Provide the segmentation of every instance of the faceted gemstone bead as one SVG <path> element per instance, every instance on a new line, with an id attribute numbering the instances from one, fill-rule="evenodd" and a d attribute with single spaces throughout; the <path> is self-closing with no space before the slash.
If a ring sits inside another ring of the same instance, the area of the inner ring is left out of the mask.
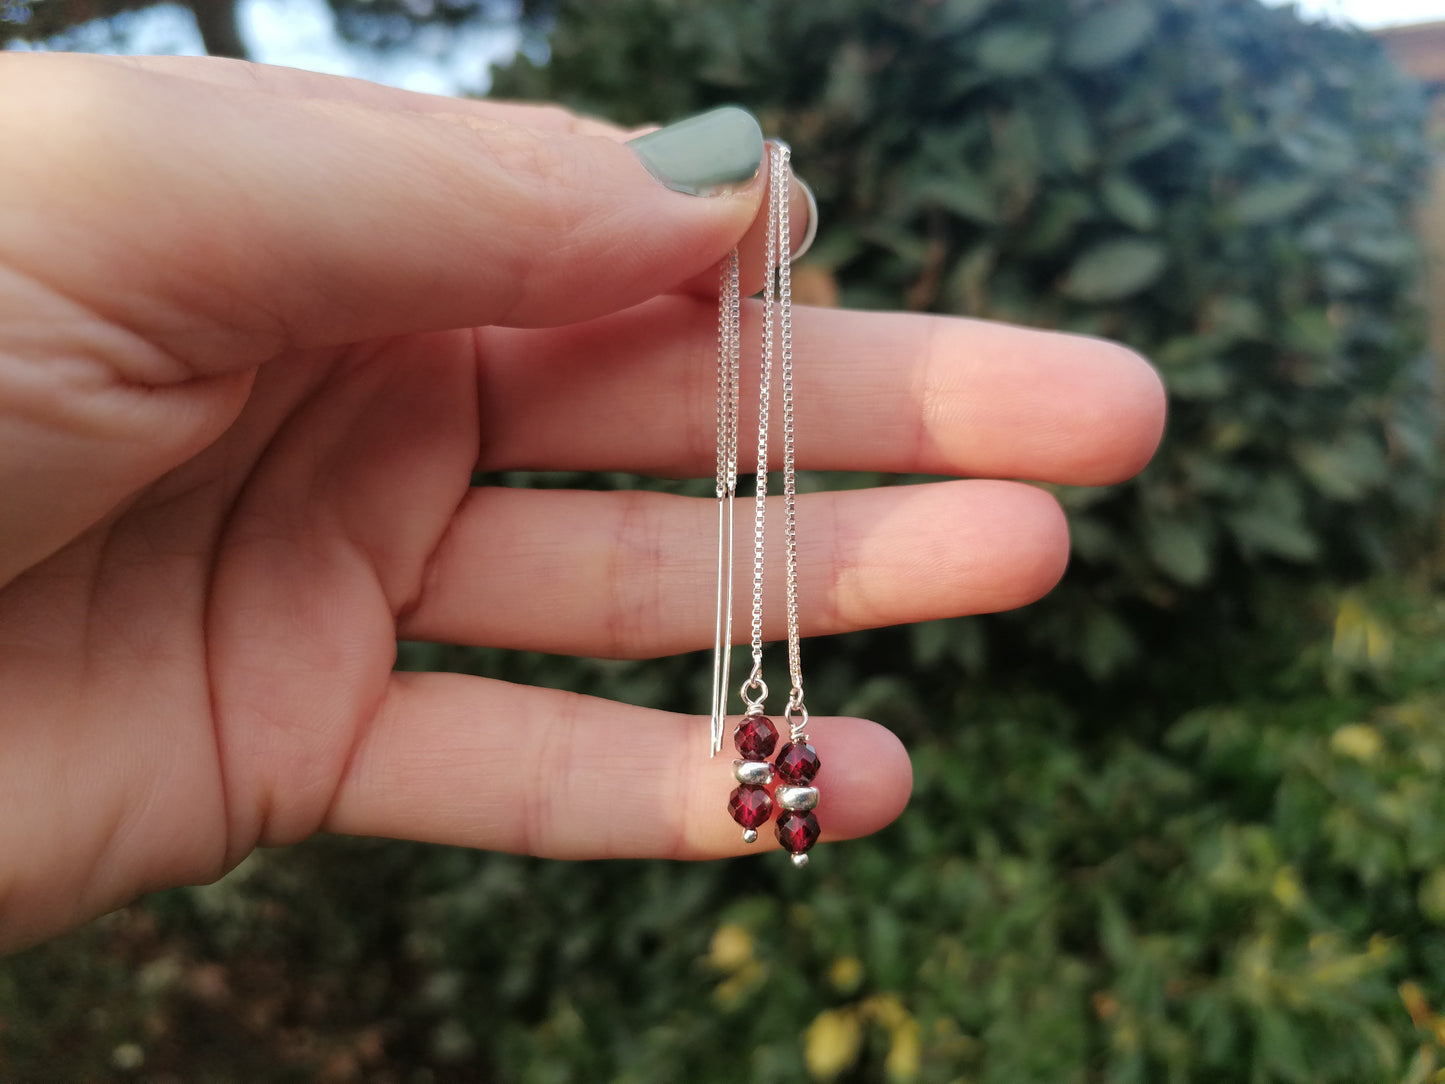
<path id="1" fill-rule="evenodd" d="M 772 813 L 773 801 L 765 787 L 744 784 L 739 786 L 732 792 L 728 806 L 729 812 L 737 823 L 747 829 L 752 829 L 766 823 Z"/>
<path id="2" fill-rule="evenodd" d="M 794 854 L 800 854 L 810 849 L 819 837 L 820 827 L 816 817 L 812 812 L 785 812 L 779 818 L 776 825 L 776 834 L 779 842 L 785 849 Z"/>
<path id="3" fill-rule="evenodd" d="M 774 766 L 783 781 L 796 785 L 808 785 L 816 775 L 820 767 L 820 762 L 815 750 L 810 744 L 787 742 L 779 752 Z"/>
<path id="4" fill-rule="evenodd" d="M 773 724 L 764 715 L 747 715 L 739 722 L 734 732 L 735 747 L 744 759 L 753 760 L 765 760 L 771 755 L 776 745 L 778 734 Z"/>

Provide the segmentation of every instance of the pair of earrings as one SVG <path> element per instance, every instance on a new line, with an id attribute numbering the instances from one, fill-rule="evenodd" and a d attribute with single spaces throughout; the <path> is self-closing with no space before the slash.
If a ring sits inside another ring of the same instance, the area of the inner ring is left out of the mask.
<path id="1" fill-rule="evenodd" d="M 799 638 L 791 300 L 789 203 L 791 184 L 790 149 L 784 144 L 773 143 L 769 158 L 768 217 L 758 415 L 751 628 L 752 670 L 740 689 L 746 711 L 732 733 L 740 757 L 732 765 L 737 784 L 727 804 L 730 815 L 743 829 L 743 839 L 752 844 L 777 807 L 776 836 L 797 867 L 804 866 L 821 830 L 815 814 L 819 792 L 812 784 L 821 763 L 807 736 L 808 713 L 804 705 Z M 733 524 L 738 472 L 738 432 L 741 307 L 738 252 L 735 248 L 723 270 L 719 304 L 716 494 L 718 505 L 717 603 L 715 630 L 710 755 L 720 753 L 726 724 L 731 665 L 733 590 Z M 775 350 L 781 364 L 787 637 L 791 688 L 782 721 L 790 737 L 770 763 L 780 733 L 764 711 L 769 689 L 762 677 L 764 538 L 768 476 L 769 427 Z"/>

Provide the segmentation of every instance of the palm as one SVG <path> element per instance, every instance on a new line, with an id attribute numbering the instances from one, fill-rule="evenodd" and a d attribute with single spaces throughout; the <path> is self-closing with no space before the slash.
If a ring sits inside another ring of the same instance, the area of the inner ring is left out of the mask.
<path id="1" fill-rule="evenodd" d="M 216 443 L 135 496 L 123 512 L 29 572 L 0 595 L 0 686 L 6 689 L 6 756 L 0 763 L 0 792 L 32 795 L 17 806 L 28 822 L 6 826 L 27 852 L 24 867 L 34 873 L 64 855 L 34 889 L 74 907 L 74 915 L 48 915 L 56 924 L 107 908 L 150 886 L 212 878 L 257 845 L 297 840 L 323 826 L 357 736 L 385 698 L 395 649 L 395 617 L 418 595 L 425 564 L 467 488 L 477 449 L 476 378 L 470 333 L 427 337 L 427 381 L 418 381 L 395 343 L 382 361 L 363 347 L 263 366 L 241 416 Z M 94 810 L 93 817 L 54 817 L 53 809 Z M 56 712 L 56 689 L 64 690 L 64 711 Z M 74 865 L 73 855 L 104 860 Z"/>

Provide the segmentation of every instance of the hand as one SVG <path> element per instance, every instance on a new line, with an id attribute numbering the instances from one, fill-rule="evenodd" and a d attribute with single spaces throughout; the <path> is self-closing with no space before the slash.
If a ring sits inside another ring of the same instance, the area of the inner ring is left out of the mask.
<path id="1" fill-rule="evenodd" d="M 1 132 L 10 152 L 0 187 L 0 947 L 28 944 L 157 887 L 215 879 L 258 845 L 286 844 L 319 831 L 401 837 L 552 856 L 707 858 L 745 850 L 725 810 L 730 758 L 706 758 L 705 720 L 460 675 L 392 673 L 397 637 L 616 657 L 652 657 L 711 645 L 714 563 L 712 502 L 653 494 L 471 489 L 474 469 L 597 469 L 700 477 L 712 474 L 716 265 L 737 241 L 756 249 L 762 177 L 715 196 L 684 195 L 657 183 L 613 129 L 547 108 L 434 99 L 350 81 L 231 62 L 11 54 L 0 57 Z M 1160 437 L 1164 400 L 1154 372 L 1126 350 L 1097 341 L 955 319 L 800 309 L 796 314 L 799 467 L 1107 484 L 1139 470 Z M 1065 568 L 1068 535 L 1059 507 L 1040 489 L 1010 481 L 964 481 L 803 497 L 799 505 L 803 634 L 811 635 L 1013 607 L 1045 594 Z M 856 836 L 884 826 L 906 803 L 911 769 L 896 738 L 865 720 L 817 718 L 811 730 L 825 758 L 825 839 Z"/>

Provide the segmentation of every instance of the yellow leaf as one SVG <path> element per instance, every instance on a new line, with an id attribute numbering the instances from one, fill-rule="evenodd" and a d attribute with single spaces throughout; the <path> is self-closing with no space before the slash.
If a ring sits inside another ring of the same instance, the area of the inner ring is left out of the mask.
<path id="1" fill-rule="evenodd" d="M 863 979 L 863 968 L 861 962 L 854 956 L 845 956 L 835 959 L 829 969 L 828 980 L 835 989 L 843 993 L 850 993 L 857 989 Z"/>
<path id="2" fill-rule="evenodd" d="M 1283 866 L 1276 872 L 1272 889 L 1272 893 L 1283 909 L 1288 912 L 1296 912 L 1304 898 L 1304 893 L 1293 867 Z"/>
<path id="3" fill-rule="evenodd" d="M 852 1066 L 857 1059 L 862 1039 L 862 1026 L 855 1012 L 842 1009 L 821 1011 L 806 1030 L 804 1055 L 809 1074 L 816 1080 L 831 1080 Z"/>
<path id="4" fill-rule="evenodd" d="M 899 998 L 893 994 L 878 994 L 863 1001 L 861 1009 L 888 1029 L 896 1028 L 911 1020 L 910 1014 Z"/>
<path id="5" fill-rule="evenodd" d="M 885 1072 L 890 1080 L 904 1082 L 913 1080 L 919 1072 L 921 1056 L 920 1029 L 916 1020 L 910 1019 L 892 1029 L 890 1037 L 890 1048 L 885 1061 Z"/>
<path id="6" fill-rule="evenodd" d="M 735 922 L 719 926 L 712 938 L 707 959 L 709 964 L 717 970 L 729 972 L 739 970 L 754 959 L 754 947 L 753 938 L 749 930 Z"/>
<path id="7" fill-rule="evenodd" d="M 1424 1026 L 1432 1016 L 1422 989 L 1417 982 L 1408 980 L 1397 986 L 1398 993 L 1413 1022 L 1416 1026 Z"/>
<path id="8" fill-rule="evenodd" d="M 1357 597 L 1347 595 L 1341 602 L 1336 615 L 1332 650 L 1335 657 L 1346 662 L 1358 661 L 1364 646 L 1366 612 Z"/>
<path id="9" fill-rule="evenodd" d="M 1429 873 L 1422 882 L 1417 893 L 1417 899 L 1421 912 L 1429 919 L 1439 925 L 1445 925 L 1445 869 L 1437 868 Z"/>
<path id="10" fill-rule="evenodd" d="M 1336 730 L 1331 737 L 1331 747 L 1336 753 L 1363 762 L 1368 762 L 1380 753 L 1383 743 L 1378 731 L 1374 727 L 1364 724 L 1349 724 Z"/>
<path id="11" fill-rule="evenodd" d="M 730 1010 L 740 1007 L 751 995 L 753 990 L 765 977 L 764 968 L 755 960 L 750 960 L 717 985 L 713 996 L 721 1008 Z"/>

